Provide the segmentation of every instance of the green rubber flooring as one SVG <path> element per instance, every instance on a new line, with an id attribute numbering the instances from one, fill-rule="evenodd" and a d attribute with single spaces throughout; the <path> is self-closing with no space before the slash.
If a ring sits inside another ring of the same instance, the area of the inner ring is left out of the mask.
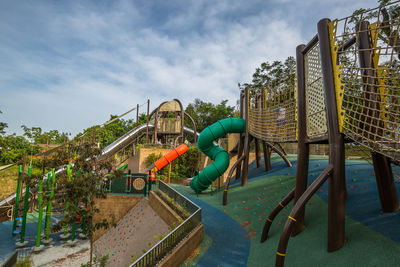
<path id="1" fill-rule="evenodd" d="M 306 217 L 305 221 L 306 227 L 302 233 L 290 239 L 285 262 L 285 266 L 400 266 L 400 244 L 389 238 L 346 216 L 346 243 L 342 249 L 332 253 L 327 253 L 327 203 L 315 194 L 306 205 Z M 281 232 L 292 207 L 292 203 L 277 216 L 270 230 L 268 241 L 260 243 L 261 232 L 266 218 L 275 206 L 282 198 L 286 194 L 293 188 L 295 181 L 294 175 L 296 169 L 288 168 L 288 175 L 278 176 L 266 176 L 259 179 L 250 180 L 245 187 L 237 186 L 229 188 L 228 206 L 222 206 L 222 190 L 215 190 L 212 194 L 208 191 L 198 196 L 200 200 L 218 209 L 226 214 L 243 227 L 247 232 L 251 243 L 249 255 L 247 261 L 247 266 L 274 266 L 276 252 Z M 191 197 L 196 196 L 190 188 L 180 185 L 173 186 L 182 193 Z M 219 255 L 214 255 L 215 261 L 215 266 L 225 266 Z M 198 257 L 202 257 L 207 253 L 213 253 L 209 251 L 202 251 Z M 229 227 L 229 225 L 222 225 L 219 227 Z M 195 258 L 193 264 L 199 260 Z M 381 227 L 390 227 L 389 224 Z"/>

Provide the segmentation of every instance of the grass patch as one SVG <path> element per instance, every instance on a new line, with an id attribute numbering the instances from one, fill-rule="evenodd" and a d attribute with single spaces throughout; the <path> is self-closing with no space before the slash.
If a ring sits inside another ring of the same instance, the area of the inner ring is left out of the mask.
<path id="1" fill-rule="evenodd" d="M 157 191 L 154 191 L 157 195 L 158 196 L 169 206 L 184 220 L 190 216 L 190 212 L 188 212 L 185 208 L 181 206 L 172 198 L 171 198 L 163 192 L 159 190 L 155 190 Z"/>
<path id="2" fill-rule="evenodd" d="M 2 199 L 6 197 L 11 194 L 16 192 L 18 180 L 19 166 L 16 165 L 0 171 L 0 199 Z M 42 170 L 33 166 L 32 167 L 32 175 L 40 175 L 42 172 Z M 25 168 L 25 171 L 27 171 L 27 168 Z"/>

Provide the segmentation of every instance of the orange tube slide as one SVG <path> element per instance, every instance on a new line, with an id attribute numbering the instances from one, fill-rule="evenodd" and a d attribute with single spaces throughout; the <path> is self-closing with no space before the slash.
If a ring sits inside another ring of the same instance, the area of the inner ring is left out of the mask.
<path id="1" fill-rule="evenodd" d="M 181 144 L 181 145 L 175 148 L 159 159 L 154 163 L 157 170 L 161 170 L 164 167 L 170 163 L 178 157 L 185 153 L 188 149 L 187 145 L 185 144 Z"/>

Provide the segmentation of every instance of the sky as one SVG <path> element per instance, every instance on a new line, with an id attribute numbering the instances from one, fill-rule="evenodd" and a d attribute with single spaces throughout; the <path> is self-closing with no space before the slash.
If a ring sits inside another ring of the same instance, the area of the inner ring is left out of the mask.
<path id="1" fill-rule="evenodd" d="M 7 134 L 22 134 L 21 124 L 30 127 L 40 127 L 45 131 L 56 129 L 61 132 L 68 132 L 74 135 L 86 128 L 107 121 L 111 114 L 121 114 L 140 104 L 139 112 L 145 112 L 147 99 L 151 101 L 151 111 L 162 102 L 177 98 L 186 106 L 196 98 L 216 104 L 227 99 L 229 105 L 234 106 L 239 96 L 238 83 L 251 82 L 254 71 L 262 62 L 283 61 L 289 56 L 295 56 L 296 45 L 308 42 L 316 33 L 318 21 L 323 18 L 343 18 L 360 8 L 371 8 L 378 5 L 377 0 L 242 0 L 130 0 L 54 1 L 1 0 L 0 5 L 0 111 L 0 121 L 8 123 Z M 133 112 L 123 118 L 135 119 L 137 113 Z"/>

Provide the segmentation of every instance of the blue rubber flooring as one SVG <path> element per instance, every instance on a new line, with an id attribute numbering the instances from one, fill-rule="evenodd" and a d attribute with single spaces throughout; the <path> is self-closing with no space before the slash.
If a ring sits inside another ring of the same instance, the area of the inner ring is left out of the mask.
<path id="1" fill-rule="evenodd" d="M 13 221 L 6 222 L 0 222 L 0 232 L 2 235 L 0 243 L 0 265 L 2 265 L 14 252 L 17 247 L 15 244 L 16 242 L 16 237 L 12 235 L 12 229 Z M 32 248 L 35 246 L 36 242 L 37 223 L 32 222 L 26 224 L 25 240 L 29 242 L 26 248 L 30 247 Z M 50 237 L 53 238 L 53 244 L 58 245 L 63 242 L 60 237 L 61 233 L 56 234 L 51 234 Z M 55 222 L 55 218 L 52 217 L 52 222 Z M 42 230 L 44 227 L 44 219 L 43 221 Z"/>
<path id="2" fill-rule="evenodd" d="M 199 261 L 196 266 L 203 266 L 205 267 L 216 266 L 216 258 L 219 262 L 223 262 L 223 266 L 246 266 L 247 261 L 250 249 L 250 239 L 247 237 L 248 233 L 241 225 L 219 210 L 195 197 L 185 196 L 202 208 L 202 221 L 205 234 L 212 238 L 212 244 Z"/>

